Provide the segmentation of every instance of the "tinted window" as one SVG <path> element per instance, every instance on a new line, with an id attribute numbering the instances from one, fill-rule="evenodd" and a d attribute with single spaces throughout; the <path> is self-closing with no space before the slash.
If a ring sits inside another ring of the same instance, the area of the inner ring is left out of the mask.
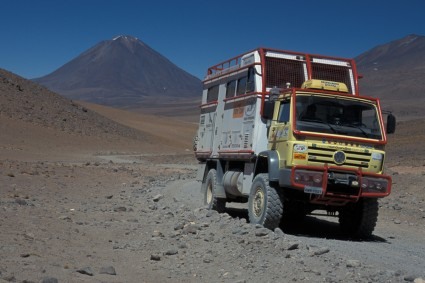
<path id="1" fill-rule="evenodd" d="M 208 89 L 207 98 L 207 103 L 210 102 L 219 100 L 218 99 L 219 85 L 214 85 L 216 86 L 211 87 Z"/>
<path id="2" fill-rule="evenodd" d="M 254 68 L 251 67 L 249 70 L 248 74 L 248 78 L 247 82 L 246 91 L 247 93 L 256 91 L 255 90 L 255 73 Z"/>
<path id="3" fill-rule="evenodd" d="M 290 117 L 290 103 L 288 102 L 282 102 L 279 109 L 278 122 L 288 122 Z"/>
<path id="4" fill-rule="evenodd" d="M 237 96 L 245 94 L 246 92 L 247 77 L 243 77 L 238 80 L 237 91 Z"/>
<path id="5" fill-rule="evenodd" d="M 236 80 L 235 80 L 233 81 L 232 81 L 228 83 L 227 82 L 226 94 L 226 98 L 229 98 L 234 96 L 235 95 L 236 87 Z"/>

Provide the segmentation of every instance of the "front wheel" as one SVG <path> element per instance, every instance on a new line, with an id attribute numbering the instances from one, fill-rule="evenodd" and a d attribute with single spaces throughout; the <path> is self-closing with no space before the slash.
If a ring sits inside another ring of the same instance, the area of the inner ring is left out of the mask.
<path id="1" fill-rule="evenodd" d="M 340 227 L 343 233 L 347 236 L 358 238 L 367 238 L 371 237 L 377 222 L 379 209 L 378 200 L 374 198 L 364 198 L 355 203 L 349 204 L 345 207 L 340 210 L 339 215 L 339 219 Z"/>
<path id="2" fill-rule="evenodd" d="M 215 190 L 217 182 L 217 172 L 215 169 L 211 169 L 208 173 L 206 180 L 206 188 L 204 198 L 204 204 L 207 205 L 208 209 L 211 210 L 215 210 L 221 213 L 225 211 L 225 207 L 226 203 L 225 199 L 217 198 L 215 195 Z"/>
<path id="3" fill-rule="evenodd" d="M 249 221 L 254 224 L 259 224 L 265 227 L 273 230 L 278 227 L 283 213 L 283 206 L 282 199 L 278 191 L 269 184 L 268 174 L 258 174 L 255 178 L 252 185 L 250 194 L 249 199 L 248 209 L 249 217 Z"/>

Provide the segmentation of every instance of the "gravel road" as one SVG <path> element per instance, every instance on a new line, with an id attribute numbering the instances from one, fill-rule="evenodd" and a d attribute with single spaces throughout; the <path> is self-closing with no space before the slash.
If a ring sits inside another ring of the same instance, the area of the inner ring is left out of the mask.
<path id="1" fill-rule="evenodd" d="M 98 158 L 96 162 L 75 163 L 2 161 L 0 165 L 0 210 L 2 216 L 0 220 L 0 282 L 266 282 L 414 282 L 423 282 L 421 278 L 425 278 L 424 223 L 422 216 L 412 213 L 409 221 L 405 221 L 402 213 L 409 213 L 412 203 L 420 207 L 422 200 L 409 201 L 407 197 L 396 192 L 389 200 L 382 201 L 379 222 L 371 241 L 355 241 L 341 237 L 334 218 L 308 216 L 305 222 L 273 231 L 247 223 L 247 212 L 241 205 L 229 207 L 226 213 L 209 212 L 203 205 L 199 182 L 195 181 L 196 166 L 173 156 L 144 156 L 127 160 L 122 157 Z M 412 179 L 410 175 L 398 174 L 395 181 L 400 183 L 405 177 Z"/>

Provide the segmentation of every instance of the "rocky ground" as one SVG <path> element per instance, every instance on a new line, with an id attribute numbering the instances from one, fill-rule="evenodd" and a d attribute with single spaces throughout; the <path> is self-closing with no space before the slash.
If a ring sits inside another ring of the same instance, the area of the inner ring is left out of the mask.
<path id="1" fill-rule="evenodd" d="M 2 187 L 0 197 L 0 230 L 0 279 L 10 282 L 91 282 L 290 282 L 413 282 L 425 277 L 424 269 L 425 257 L 424 243 L 425 225 L 424 198 L 413 193 L 423 189 L 424 165 L 393 172 L 394 188 L 392 196 L 381 200 L 380 219 L 373 238 L 368 241 L 357 241 L 341 237 L 335 219 L 308 217 L 303 225 L 279 229 L 272 231 L 246 223 L 246 209 L 229 207 L 228 213 L 220 214 L 203 208 L 199 182 L 195 181 L 196 167 L 193 156 L 189 155 L 134 155 L 93 157 L 92 162 L 28 162 L 8 160 L 1 161 L 0 180 Z M 409 189 L 401 185 L 409 181 Z"/>
<path id="2" fill-rule="evenodd" d="M 425 195 L 424 191 L 425 155 L 421 142 L 425 134 L 423 120 L 400 122 L 395 136 L 391 136 L 388 147 L 387 171 L 393 178 L 393 190 L 390 196 L 380 200 L 380 215 L 373 237 L 366 241 L 345 238 L 340 234 L 336 219 L 322 216 L 308 217 L 305 222 L 272 231 L 247 223 L 247 212 L 243 206 L 230 206 L 225 214 L 205 210 L 199 184 L 196 180 L 196 160 L 188 150 L 189 144 L 182 145 L 171 154 L 171 148 L 164 154 L 164 141 L 171 125 L 154 123 L 150 132 L 146 123 L 143 127 L 146 131 L 131 137 L 133 130 L 91 113 L 89 108 L 86 113 L 82 107 L 59 103 L 60 109 L 76 109 L 76 115 L 93 115 L 90 127 L 97 125 L 90 136 L 77 129 L 87 127 L 71 114 L 66 121 L 40 122 L 44 118 L 43 110 L 32 96 L 27 97 L 35 105 L 25 113 L 17 111 L 18 105 L 1 106 L 0 118 L 0 282 L 289 282 L 425 282 L 420 278 L 425 278 Z M 11 104 L 1 87 L 17 95 L 31 88 L 11 75 L 0 73 L 0 98 L 5 103 Z M 100 124 L 113 123 L 112 130 L 105 132 Z M 158 128 L 163 133 L 159 136 L 151 136 Z M 68 128 L 61 129 L 61 122 L 69 122 Z"/>

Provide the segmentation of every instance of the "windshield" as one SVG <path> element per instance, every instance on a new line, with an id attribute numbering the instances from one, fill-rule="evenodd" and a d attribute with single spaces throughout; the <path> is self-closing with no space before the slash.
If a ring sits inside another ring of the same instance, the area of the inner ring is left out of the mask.
<path id="1" fill-rule="evenodd" d="M 297 130 L 324 133 L 336 134 L 374 139 L 382 139 L 380 125 L 377 113 L 376 108 L 373 104 L 360 101 L 343 98 L 337 96 L 333 97 L 316 96 L 308 95 L 298 95 L 296 99 L 296 126 Z"/>

